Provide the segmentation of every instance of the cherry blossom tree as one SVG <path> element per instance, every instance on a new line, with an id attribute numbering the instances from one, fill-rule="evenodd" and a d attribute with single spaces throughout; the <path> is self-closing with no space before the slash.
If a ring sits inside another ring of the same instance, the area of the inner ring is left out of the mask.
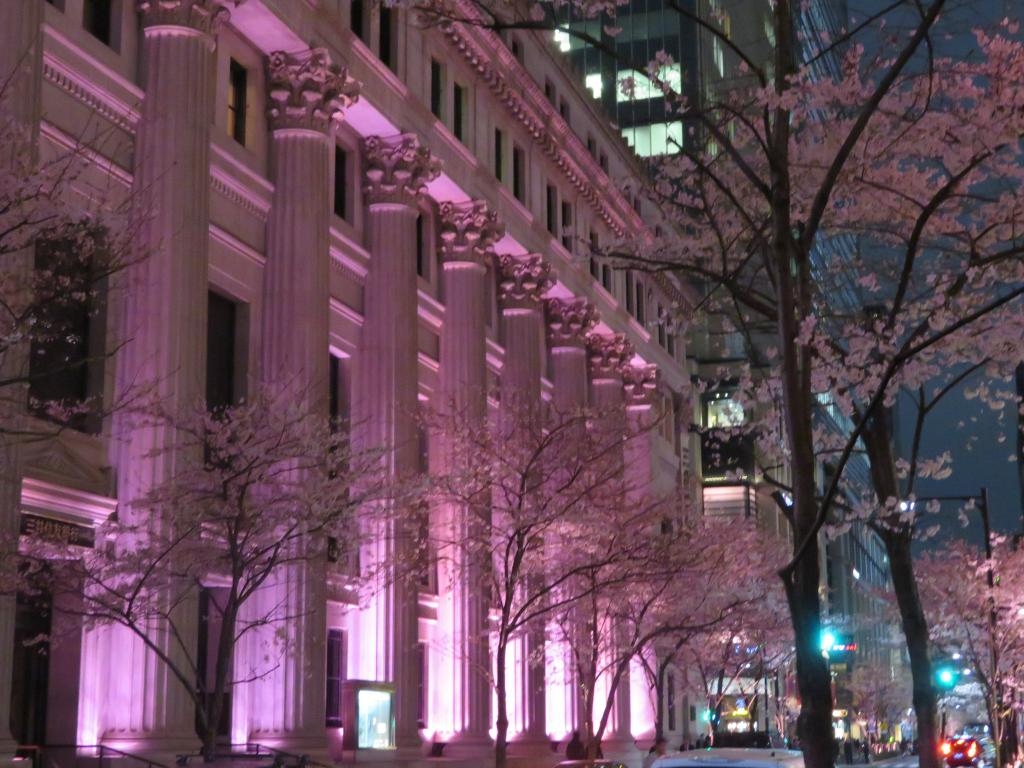
<path id="1" fill-rule="evenodd" d="M 877 661 L 869 661 L 865 663 L 858 662 L 851 674 L 846 686 L 852 695 L 853 705 L 859 714 L 867 720 L 869 730 L 878 731 L 882 723 L 895 723 L 910 701 L 911 695 L 909 680 L 901 676 L 894 676 L 891 666 Z"/>
<path id="2" fill-rule="evenodd" d="M 1024 680 L 1024 552 L 1002 538 L 994 542 L 992 559 L 962 541 L 954 541 L 940 550 L 923 556 L 919 564 L 921 590 L 932 630 L 932 639 L 936 648 L 949 658 L 956 653 L 982 690 L 991 731 L 997 746 L 997 766 L 1013 763 L 1017 758 L 1016 734 L 1012 732 L 1012 710 L 1021 703 L 1020 693 Z"/>
<path id="3" fill-rule="evenodd" d="M 345 431 L 286 400 L 273 401 L 259 396 L 249 402 L 213 412 L 203 409 L 177 420 L 155 407 L 136 414 L 139 429 L 173 420 L 177 441 L 178 469 L 168 481 L 155 487 L 132 506 L 132 514 L 112 516 L 98 531 L 96 547 L 77 559 L 67 559 L 67 551 L 54 551 L 43 542 L 25 553 L 25 581 L 20 587 L 52 599 L 55 608 L 83 617 L 87 627 L 118 626 L 131 633 L 166 666 L 169 674 L 185 688 L 195 704 L 205 757 L 212 758 L 227 695 L 240 683 L 256 681 L 271 673 L 292 643 L 306 641 L 289 628 L 308 624 L 307 607 L 289 591 L 288 570 L 311 566 L 326 579 L 328 548 L 358 547 L 357 509 L 395 491 L 379 474 L 379 456 L 351 451 Z M 200 674 L 199 652 L 190 640 L 197 593 L 208 583 L 219 587 L 208 608 L 208 621 L 220 626 L 215 648 L 209 651 L 206 675 Z M 235 651 L 253 635 L 264 645 L 257 659 L 238 662 Z M 160 639 L 165 632 L 173 637 L 171 644 Z"/>
<path id="4" fill-rule="evenodd" d="M 769 672 L 784 669 L 792 658 L 793 646 L 792 630 L 787 617 L 784 597 L 777 582 L 771 580 L 778 558 L 770 552 L 763 552 L 757 571 L 747 577 L 753 588 L 751 599 L 732 613 L 726 621 L 710 630 L 688 638 L 678 649 L 678 658 L 687 671 L 688 680 L 703 693 L 707 710 L 720 716 L 726 695 L 739 695 L 749 702 L 748 709 L 754 719 L 762 707 L 767 708 L 769 702 L 759 699 L 759 685 Z M 710 733 L 716 733 L 721 720 L 715 717 L 707 720 Z"/>
<path id="5" fill-rule="evenodd" d="M 571 653 L 576 679 L 579 684 L 588 754 L 595 757 L 612 716 L 617 694 L 632 669 L 640 669 L 656 692 L 659 678 L 664 676 L 667 659 L 684 647 L 693 648 L 745 622 L 740 618 L 771 591 L 769 583 L 774 558 L 753 525 L 675 518 L 652 536 L 641 561 L 628 564 L 629 573 L 603 586 L 594 585 L 574 607 L 560 616 L 557 624 Z"/>
<path id="6" fill-rule="evenodd" d="M 452 448 L 446 471 L 434 475 L 434 503 L 453 505 L 473 515 L 471 524 L 456 527 L 431 526 L 429 549 L 454 565 L 444 570 L 454 576 L 459 562 L 479 561 L 490 589 L 493 666 L 488 670 L 497 698 L 495 758 L 498 767 L 508 763 L 508 664 L 514 643 L 524 642 L 530 667 L 543 674 L 547 625 L 561 616 L 577 614 L 579 605 L 639 577 L 641 566 L 651 563 L 651 547 L 663 551 L 657 537 L 644 532 L 656 531 L 663 517 L 663 500 L 646 498 L 635 504 L 622 504 L 627 488 L 623 476 L 622 453 L 649 428 L 618 435 L 589 428 L 602 414 L 586 409 L 565 413 L 548 412 L 546 420 L 537 419 L 533 408 L 506 405 L 498 427 L 480 430 L 458 414 L 424 416 L 430 430 L 443 432 Z"/>

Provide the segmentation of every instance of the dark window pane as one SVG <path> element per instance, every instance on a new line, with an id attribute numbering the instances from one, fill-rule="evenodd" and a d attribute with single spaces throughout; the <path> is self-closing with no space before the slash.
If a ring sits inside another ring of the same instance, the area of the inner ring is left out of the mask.
<path id="1" fill-rule="evenodd" d="M 521 202 L 525 202 L 525 155 L 523 150 L 519 146 L 514 146 L 513 151 L 513 194 L 515 198 Z"/>
<path id="2" fill-rule="evenodd" d="M 342 727 L 342 690 L 345 677 L 345 647 L 343 630 L 337 629 L 329 629 L 327 643 L 326 698 L 326 726 L 331 727 Z"/>
<path id="3" fill-rule="evenodd" d="M 464 141 L 465 133 L 465 105 L 466 91 L 464 87 L 457 83 L 453 87 L 453 114 L 452 118 L 453 126 L 453 132 L 460 141 Z"/>
<path id="4" fill-rule="evenodd" d="M 381 2 L 380 9 L 379 46 L 379 57 L 384 64 L 393 70 L 395 69 L 396 59 L 394 41 L 394 12 L 391 7 Z"/>
<path id="5" fill-rule="evenodd" d="M 110 45 L 111 41 L 112 21 L 112 0 L 85 0 L 83 8 L 83 25 L 86 31 L 106 45 Z"/>
<path id="6" fill-rule="evenodd" d="M 83 431 L 88 425 L 85 413 L 57 414 L 53 408 L 74 409 L 84 403 L 88 395 L 90 356 L 94 357 L 100 352 L 89 348 L 96 287 L 89 260 L 80 255 L 73 241 L 61 239 L 36 243 L 35 266 L 38 281 L 45 286 L 67 286 L 51 295 L 39 295 L 41 309 L 36 314 L 30 347 L 29 376 L 29 397 L 33 412 L 38 416 L 63 423 Z"/>
<path id="7" fill-rule="evenodd" d="M 504 135 L 500 129 L 495 129 L 494 140 L 494 171 L 496 178 L 500 181 L 504 181 Z"/>
<path id="8" fill-rule="evenodd" d="M 347 219 L 347 155 L 345 151 L 342 147 L 335 145 L 334 170 L 334 198 L 333 205 L 334 213 L 341 218 Z"/>
<path id="9" fill-rule="evenodd" d="M 549 184 L 546 188 L 546 223 L 547 229 L 551 234 L 556 234 L 557 230 L 557 191 L 555 187 Z"/>
<path id="10" fill-rule="evenodd" d="M 428 271 L 427 266 L 428 257 L 425 233 L 425 223 L 423 215 L 419 214 L 416 221 L 416 243 L 417 273 L 419 277 L 428 278 Z"/>
<path id="11" fill-rule="evenodd" d="M 441 119 L 442 117 L 444 89 L 443 84 L 443 71 L 442 66 L 437 60 L 431 59 L 431 71 L 430 90 L 431 110 L 432 114 Z"/>
<path id="12" fill-rule="evenodd" d="M 247 70 L 232 58 L 229 65 L 228 112 L 228 133 L 235 141 L 244 146 L 246 139 L 246 112 Z"/>
<path id="13" fill-rule="evenodd" d="M 365 42 L 364 4 L 362 0 L 351 0 L 350 15 L 350 28 L 356 36 Z"/>
<path id="14" fill-rule="evenodd" d="M 236 303 L 215 293 L 209 292 L 208 297 L 207 365 L 206 376 L 206 398 L 208 410 L 216 410 L 229 407 L 235 403 L 235 349 L 236 327 Z"/>

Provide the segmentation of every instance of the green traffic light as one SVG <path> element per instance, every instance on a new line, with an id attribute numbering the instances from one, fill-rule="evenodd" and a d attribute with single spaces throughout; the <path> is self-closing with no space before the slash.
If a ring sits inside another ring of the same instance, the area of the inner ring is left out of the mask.
<path id="1" fill-rule="evenodd" d="M 959 676 L 959 670 L 949 666 L 943 666 L 936 669 L 936 680 L 941 688 L 948 689 L 955 687 Z"/>

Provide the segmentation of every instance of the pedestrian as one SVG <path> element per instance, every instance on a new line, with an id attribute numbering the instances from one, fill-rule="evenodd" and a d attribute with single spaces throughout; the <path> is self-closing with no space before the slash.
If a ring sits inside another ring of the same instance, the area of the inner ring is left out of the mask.
<path id="1" fill-rule="evenodd" d="M 663 738 L 659 737 L 651 748 L 642 765 L 642 768 L 651 768 L 658 759 L 658 758 L 667 754 L 667 741 Z"/>
<path id="2" fill-rule="evenodd" d="M 574 760 L 586 758 L 586 750 L 580 738 L 579 731 L 574 731 L 570 740 L 567 744 L 565 754 L 567 759 Z"/>
<path id="3" fill-rule="evenodd" d="M 853 765 L 853 742 L 847 737 L 843 743 L 843 749 L 846 765 Z"/>
<path id="4" fill-rule="evenodd" d="M 862 741 L 862 746 L 865 764 L 870 763 L 870 750 L 869 741 L 870 740 L 866 739 Z"/>

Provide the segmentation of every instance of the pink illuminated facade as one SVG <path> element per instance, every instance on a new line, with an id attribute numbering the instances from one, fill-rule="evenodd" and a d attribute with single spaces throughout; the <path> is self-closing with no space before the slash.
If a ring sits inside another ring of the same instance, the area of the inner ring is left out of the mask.
<path id="1" fill-rule="evenodd" d="M 564 409 L 591 403 L 620 413 L 622 425 L 668 410 L 667 418 L 622 460 L 651 491 L 671 491 L 693 475 L 688 458 L 689 380 L 681 331 L 658 322 L 663 313 L 687 299 L 668 279 L 627 274 L 589 257 L 591 247 L 623 239 L 653 239 L 652 216 L 628 190 L 643 181 L 635 159 L 547 40 L 523 33 L 504 39 L 484 30 L 459 27 L 422 29 L 406 10 L 350 0 L 51 0 L 10 0 L 0 11 L 5 63 L 26 50 L 42 153 L 88 138 L 96 151 L 78 187 L 137 198 L 150 214 L 137 236 L 148 257 L 130 269 L 123 297 L 105 319 L 106 337 L 131 340 L 92 378 L 108 403 L 140 382 L 181 403 L 222 391 L 235 400 L 257 387 L 292 391 L 312 408 L 351 419 L 357 445 L 392 447 L 383 461 L 400 477 L 443 465 L 452 446 L 419 435 L 416 413 L 421 404 L 449 404 L 486 426 L 512 392 L 540 410 L 544 400 Z M 326 682 L 359 681 L 392 697 L 394 759 L 417 760 L 444 741 L 444 756 L 479 765 L 492 747 L 494 710 L 486 642 L 489 607 L 472 568 L 439 574 L 417 588 L 397 580 L 360 605 L 350 587 L 347 562 L 290 565 L 264 599 L 285 601 L 296 619 L 288 624 L 288 651 L 272 670 L 233 689 L 224 741 L 259 744 L 325 759 L 340 754 L 342 724 Z M 19 720 L 14 740 L 81 745 L 105 744 L 135 753 L 165 755 L 196 749 L 189 699 L 152 654 L 124 630 L 84 626 L 54 648 L 42 678 L 4 670 L 15 708 L 24 708 L 34 680 L 49 680 L 44 705 Z M 151 458 L 166 436 L 119 413 L 91 432 L 68 430 L 52 441 L 22 449 L 10 509 L 91 530 L 110 514 L 132 515 L 132 500 L 175 472 L 173 455 Z M 553 763 L 579 720 L 578 704 L 563 653 L 537 630 L 521 640 L 509 664 L 512 756 Z M 652 697 L 638 666 L 616 701 L 605 750 L 635 760 L 655 732 Z M 248 680 L 263 658 L 268 638 L 255 632 L 237 649 L 237 678 Z M 0 605 L 0 663 L 21 653 L 12 629 L 13 605 Z M 365 545 L 362 561 L 394 555 Z M 539 647 L 546 665 L 527 664 Z"/>

